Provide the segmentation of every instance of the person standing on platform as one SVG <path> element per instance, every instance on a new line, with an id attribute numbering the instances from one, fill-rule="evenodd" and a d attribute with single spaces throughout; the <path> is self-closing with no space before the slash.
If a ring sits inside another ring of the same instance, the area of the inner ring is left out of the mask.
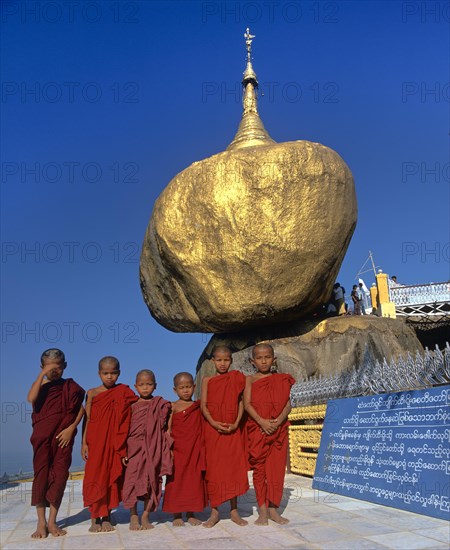
<path id="1" fill-rule="evenodd" d="M 360 282 L 358 286 L 359 288 L 358 292 L 360 300 L 360 305 L 361 313 L 362 315 L 366 315 L 365 298 L 366 296 L 363 283 Z"/>
<path id="2" fill-rule="evenodd" d="M 123 507 L 130 510 L 130 530 L 150 529 L 154 526 L 150 521 L 150 513 L 157 510 L 162 494 L 162 476 L 172 474 L 172 458 L 170 449 L 172 441 L 167 432 L 167 428 L 171 407 L 170 402 L 159 396 L 152 396 L 157 386 L 154 372 L 145 368 L 137 373 L 135 387 L 140 399 L 131 405 L 131 422 L 127 442 L 127 456 L 122 460 L 126 467 L 122 495 Z M 140 523 L 137 508 L 138 499 L 145 502 Z"/>
<path id="3" fill-rule="evenodd" d="M 111 523 L 111 511 L 120 504 L 123 481 L 123 460 L 126 456 L 126 443 L 130 425 L 131 413 L 131 406 L 138 398 L 132 390 L 126 385 L 117 383 L 120 373 L 120 365 L 117 358 L 110 356 L 105 356 L 99 362 L 99 376 L 102 382 L 100 386 L 91 389 L 87 392 L 86 411 L 87 420 L 84 429 L 81 454 L 86 463 L 83 484 L 84 505 L 89 507 L 91 515 L 91 525 L 88 532 L 95 533 L 113 531 L 114 528 Z"/>
<path id="4" fill-rule="evenodd" d="M 360 293 L 357 285 L 353 285 L 351 294 L 351 298 L 353 303 L 354 311 L 354 315 L 361 315 L 361 306 Z"/>
<path id="5" fill-rule="evenodd" d="M 212 358 L 216 371 L 216 375 L 202 378 L 201 405 L 205 420 L 206 478 L 208 495 L 211 507 L 211 516 L 203 525 L 209 528 L 214 526 L 220 520 L 218 506 L 229 499 L 230 503 L 230 519 L 239 526 L 245 526 L 248 522 L 241 518 L 237 509 L 237 497 L 246 493 L 249 488 L 248 477 L 248 465 L 245 449 L 245 442 L 242 421 L 244 410 L 242 396 L 245 385 L 245 376 L 239 371 L 229 371 L 232 361 L 231 350 L 225 346 L 219 346 L 214 349 Z"/>
<path id="6" fill-rule="evenodd" d="M 259 509 L 259 517 L 254 524 L 262 526 L 268 525 L 269 519 L 279 524 L 287 524 L 289 520 L 281 516 L 278 511 L 282 499 L 288 447 L 288 415 L 291 410 L 290 395 L 291 386 L 296 382 L 290 374 L 272 373 L 272 367 L 276 359 L 271 345 L 262 343 L 255 346 L 252 351 L 252 362 L 258 371 L 255 375 L 247 377 L 244 395 L 244 405 L 249 417 L 247 423 L 249 458 L 250 465 L 253 472 L 253 483 Z"/>
<path id="7" fill-rule="evenodd" d="M 174 376 L 174 390 L 179 399 L 172 403 L 172 412 L 169 422 L 169 429 L 173 442 L 173 471 L 172 475 L 167 476 L 162 510 L 174 514 L 173 527 L 185 526 L 182 515 L 185 511 L 187 522 L 193 526 L 201 525 L 201 521 L 193 513 L 203 511 L 207 504 L 205 477 L 206 466 L 203 433 L 203 427 L 204 423 L 199 401 L 192 401 L 195 385 L 192 375 L 187 372 L 181 372 Z"/>
<path id="8" fill-rule="evenodd" d="M 31 502 L 36 508 L 38 519 L 36 531 L 32 534 L 32 538 L 46 538 L 49 533 L 55 536 L 65 535 L 66 531 L 57 526 L 56 519 L 61 503 L 69 474 L 73 447 L 78 425 L 84 415 L 83 401 L 85 392 L 72 378 L 63 379 L 62 376 L 67 366 L 64 353 L 57 348 L 45 350 L 41 356 L 41 369 L 30 389 L 27 398 L 33 407 L 32 418 L 33 432 L 30 440 L 33 447 L 33 465 L 34 475 Z M 46 507 L 49 507 L 49 518 L 47 524 Z"/>
<path id="9" fill-rule="evenodd" d="M 339 283 L 338 282 L 334 284 L 333 290 L 333 294 L 335 309 L 336 307 L 336 312 L 338 316 L 345 315 L 346 312 L 345 307 L 345 302 L 343 289 Z"/>

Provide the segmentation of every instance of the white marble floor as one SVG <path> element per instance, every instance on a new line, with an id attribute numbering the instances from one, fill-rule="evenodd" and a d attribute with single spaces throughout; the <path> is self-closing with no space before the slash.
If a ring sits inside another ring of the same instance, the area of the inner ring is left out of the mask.
<path id="1" fill-rule="evenodd" d="M 256 512 L 255 494 L 252 488 L 239 502 L 239 509 L 243 517 L 249 521 L 249 526 L 239 527 L 228 519 L 227 508 L 223 506 L 222 519 L 213 529 L 189 526 L 173 528 L 170 517 L 160 511 L 153 515 L 155 528 L 148 531 L 130 532 L 127 511 L 120 507 L 112 515 L 117 528 L 112 533 L 88 534 L 88 528 L 90 524 L 89 513 L 83 506 L 81 490 L 83 481 L 69 481 L 59 515 L 60 525 L 67 528 L 67 536 L 34 541 L 30 536 L 36 525 L 36 511 L 30 504 L 31 482 L 6 486 L 0 491 L 1 501 L 1 548 L 5 550 L 25 550 L 29 549 L 62 550 L 98 549 L 113 550 L 153 548 L 166 550 L 191 549 L 257 549 L 261 550 L 286 548 L 297 549 L 399 549 L 448 549 L 450 545 L 450 526 L 449 522 L 324 492 L 319 493 L 311 488 L 311 479 L 290 474 L 285 477 L 285 497 L 282 504 L 283 514 L 291 521 L 286 527 L 271 523 L 266 527 L 255 526 Z M 208 510 L 198 516 L 204 520 L 208 517 Z"/>

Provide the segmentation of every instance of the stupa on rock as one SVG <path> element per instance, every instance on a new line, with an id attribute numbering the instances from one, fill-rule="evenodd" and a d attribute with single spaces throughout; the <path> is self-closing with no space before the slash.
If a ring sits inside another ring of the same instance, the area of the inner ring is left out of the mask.
<path id="1" fill-rule="evenodd" d="M 143 295 L 151 313 L 160 324 L 175 332 L 235 332 L 303 318 L 327 301 L 356 225 L 357 209 L 353 177 L 347 165 L 337 153 L 324 145 L 303 140 L 277 143 L 269 136 L 258 113 L 257 102 L 258 80 L 252 64 L 251 48 L 254 37 L 247 28 L 245 38 L 247 55 L 243 81 L 243 115 L 236 135 L 225 151 L 191 165 L 174 177 L 156 201 L 143 243 L 140 272 Z"/>
<path id="2" fill-rule="evenodd" d="M 233 368 L 249 373 L 251 348 L 255 343 L 263 341 L 274 345 L 279 370 L 300 378 L 317 374 L 329 375 L 357 367 L 366 355 L 382 361 L 422 349 L 413 331 L 400 319 L 379 318 L 373 315 L 325 318 L 312 315 L 329 297 L 356 224 L 357 212 L 354 184 L 350 170 L 338 154 L 325 146 L 307 141 L 277 143 L 269 136 L 258 113 L 257 102 L 258 80 L 252 64 L 251 51 L 253 37 L 248 28 L 245 36 L 247 55 L 243 81 L 243 115 L 236 135 L 225 151 L 193 164 L 174 177 L 156 201 L 143 244 L 140 271 L 143 295 L 151 313 L 160 324 L 176 332 L 215 332 L 197 362 L 197 381 L 214 372 L 211 356 L 214 345 L 228 345 L 233 353 Z"/>

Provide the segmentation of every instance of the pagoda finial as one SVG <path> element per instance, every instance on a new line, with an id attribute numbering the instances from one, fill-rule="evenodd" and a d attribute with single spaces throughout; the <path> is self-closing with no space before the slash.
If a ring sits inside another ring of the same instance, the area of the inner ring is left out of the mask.
<path id="1" fill-rule="evenodd" d="M 246 38 L 247 58 L 247 62 L 251 62 L 251 47 L 252 41 L 256 36 L 250 34 L 250 30 L 247 26 L 246 32 L 244 35 L 245 40 Z"/>
<path id="2" fill-rule="evenodd" d="M 257 93 L 258 84 L 257 77 L 252 65 L 251 56 L 252 41 L 256 36 L 251 34 L 248 27 L 244 35 L 247 53 L 247 62 L 242 81 L 243 89 L 243 113 L 241 122 L 237 133 L 234 139 L 227 149 L 233 149 L 251 146 L 266 145 L 274 142 L 265 129 L 263 124 L 258 114 L 257 105 Z"/>

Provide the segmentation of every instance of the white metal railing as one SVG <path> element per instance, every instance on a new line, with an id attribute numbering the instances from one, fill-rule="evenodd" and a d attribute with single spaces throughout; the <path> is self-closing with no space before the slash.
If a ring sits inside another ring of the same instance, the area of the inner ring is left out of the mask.
<path id="1" fill-rule="evenodd" d="M 431 304 L 439 302 L 445 302 L 450 303 L 450 282 L 444 282 L 442 283 L 435 283 L 415 285 L 405 286 L 390 286 L 389 289 L 390 300 L 398 306 L 416 305 L 425 304 Z"/>

